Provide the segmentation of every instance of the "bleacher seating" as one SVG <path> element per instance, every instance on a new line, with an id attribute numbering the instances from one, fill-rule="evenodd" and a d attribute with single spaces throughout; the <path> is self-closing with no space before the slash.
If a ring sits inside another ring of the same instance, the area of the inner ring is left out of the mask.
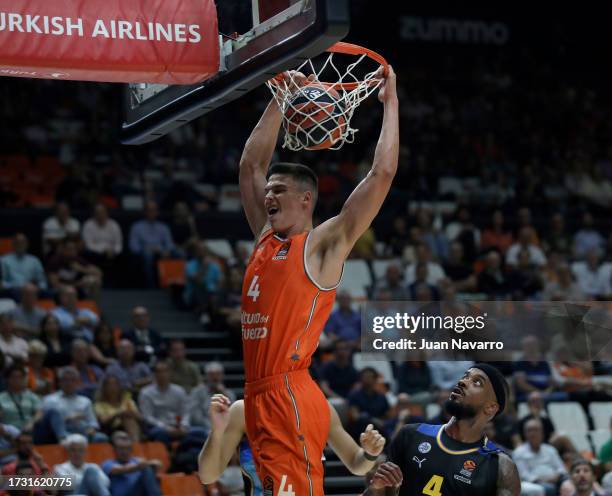
<path id="1" fill-rule="evenodd" d="M 205 241 L 206 247 L 215 255 L 223 258 L 227 260 L 231 265 L 235 259 L 233 250 L 231 244 L 225 239 L 209 239 Z"/>
<path id="2" fill-rule="evenodd" d="M 612 402 L 591 402 L 589 405 L 589 414 L 593 421 L 593 425 L 595 429 L 607 430 L 609 429 L 612 417 Z"/>
<path id="3" fill-rule="evenodd" d="M 176 259 L 166 259 L 158 261 L 158 265 L 159 283 L 161 288 L 167 288 L 171 286 L 183 286 L 185 283 L 185 261 Z"/>
<path id="4" fill-rule="evenodd" d="M 174 474 L 161 474 L 160 479 L 161 491 L 164 496 L 204 496 L 205 492 L 203 486 L 196 475 Z"/>
<path id="5" fill-rule="evenodd" d="M 581 433 L 585 434 L 589 431 L 588 420 L 584 411 L 579 403 L 566 401 L 568 402 L 552 402 L 548 404 L 548 413 L 556 431 L 563 433 Z"/>
<path id="6" fill-rule="evenodd" d="M 358 300 L 363 300 L 367 299 L 368 289 L 372 284 L 372 281 L 369 268 L 367 264 L 364 260 L 348 260 L 345 264 L 344 270 L 338 291 L 344 290 L 350 293 L 352 297 Z"/>

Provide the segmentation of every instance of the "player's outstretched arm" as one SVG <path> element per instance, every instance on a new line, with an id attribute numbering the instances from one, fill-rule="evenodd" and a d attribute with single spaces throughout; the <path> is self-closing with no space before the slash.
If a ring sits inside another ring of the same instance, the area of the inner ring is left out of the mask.
<path id="1" fill-rule="evenodd" d="M 266 223 L 267 216 L 264 206 L 266 175 L 277 141 L 282 118 L 281 113 L 276 102 L 272 99 L 251 134 L 246 143 L 240 160 L 239 177 L 239 182 L 242 202 L 249 225 L 255 237 L 260 235 Z"/>
<path id="2" fill-rule="evenodd" d="M 325 257 L 333 258 L 333 263 L 340 262 L 340 266 L 350 252 L 358 238 L 366 231 L 379 211 L 388 193 L 397 170 L 399 155 L 399 113 L 396 86 L 396 78 L 393 68 L 389 65 L 389 71 L 379 93 L 379 100 L 384 104 L 384 113 L 381 131 L 377 145 L 371 170 L 350 195 L 339 214 L 314 229 L 309 242 L 309 253 L 323 253 Z M 316 270 L 315 260 L 313 275 L 323 270 Z M 325 281 L 317 281 L 325 286 Z"/>
<path id="3" fill-rule="evenodd" d="M 514 463 L 508 455 L 502 454 L 499 457 L 499 464 L 496 496 L 519 496 L 521 492 L 521 484 L 520 479 L 516 465 Z"/>
<path id="4" fill-rule="evenodd" d="M 230 400 L 224 395 L 217 394 L 212 397 L 209 411 L 212 427 L 211 432 L 198 457 L 198 474 L 203 484 L 211 484 L 217 481 L 227 466 L 233 454 L 238 447 L 244 433 L 244 407 L 242 401 L 238 401 L 230 405 Z"/>
<path id="5" fill-rule="evenodd" d="M 356 475 L 364 475 L 374 467 L 376 460 L 368 460 L 365 455 L 366 452 L 370 457 L 377 457 L 383 450 L 385 443 L 385 438 L 375 430 L 371 424 L 368 427 L 365 432 L 361 434 L 360 439 L 361 448 L 347 432 L 346 432 L 334 407 L 329 405 L 331 415 L 328 442 L 333 450 L 350 472 Z"/>
<path id="6" fill-rule="evenodd" d="M 266 174 L 273 156 L 282 120 L 281 112 L 276 101 L 272 99 L 246 142 L 240 161 L 239 176 L 241 199 L 250 228 L 256 238 L 260 235 L 266 226 L 267 216 L 264 205 Z M 295 71 L 283 72 L 285 82 L 291 88 L 303 85 L 308 80 L 303 74 Z"/>

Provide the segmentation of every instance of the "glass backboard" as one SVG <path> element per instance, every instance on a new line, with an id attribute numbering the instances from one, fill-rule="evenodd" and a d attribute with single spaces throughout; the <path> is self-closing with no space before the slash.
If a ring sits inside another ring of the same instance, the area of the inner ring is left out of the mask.
<path id="1" fill-rule="evenodd" d="M 126 84 L 125 99 L 125 119 L 122 129 L 122 143 L 127 144 L 141 144 L 155 140 L 176 128 L 241 96 L 283 71 L 297 66 L 306 59 L 316 56 L 347 35 L 349 27 L 349 11 L 348 0 L 224 0 L 218 2 L 221 55 L 221 66 L 218 74 L 197 85 Z M 239 34 L 227 30 L 243 30 L 246 26 L 247 31 Z"/>

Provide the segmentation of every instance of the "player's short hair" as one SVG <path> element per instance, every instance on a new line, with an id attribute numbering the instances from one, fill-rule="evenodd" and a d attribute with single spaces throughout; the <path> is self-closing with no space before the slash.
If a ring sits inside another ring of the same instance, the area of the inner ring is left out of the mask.
<path id="1" fill-rule="evenodd" d="M 128 433 L 124 431 L 116 431 L 112 434 L 111 438 L 111 442 L 114 447 L 118 442 L 124 441 L 131 442 L 132 442 L 132 440 Z"/>
<path id="2" fill-rule="evenodd" d="M 222 364 L 220 362 L 216 361 L 212 361 L 212 362 L 207 363 L 204 368 L 205 369 L 205 373 L 214 372 L 223 372 L 224 374 L 224 368 Z"/>
<path id="3" fill-rule="evenodd" d="M 570 469 L 570 474 L 574 472 L 578 467 L 583 466 L 588 466 L 590 470 L 590 471 L 594 473 L 594 470 L 592 464 L 586 459 L 581 457 L 577 457 L 572 461 Z"/>
<path id="4" fill-rule="evenodd" d="M 65 366 L 61 368 L 60 368 L 58 372 L 58 379 L 61 380 L 65 378 L 66 376 L 70 375 L 77 376 L 78 378 L 79 373 L 77 369 L 73 366 Z"/>
<path id="5" fill-rule="evenodd" d="M 24 367 L 24 366 L 19 363 L 15 363 L 8 367 L 4 372 L 4 378 L 8 380 L 12 374 L 16 371 L 20 373 L 21 375 L 26 376 L 26 371 Z"/>
<path id="6" fill-rule="evenodd" d="M 274 174 L 280 174 L 290 176 L 302 187 L 303 191 L 312 191 L 316 203 L 318 192 L 318 179 L 316 174 L 308 167 L 299 163 L 279 162 L 271 165 L 268 170 L 266 177 L 267 181 Z"/>
<path id="7" fill-rule="evenodd" d="M 359 375 L 362 376 L 367 373 L 373 374 L 376 377 L 378 377 L 378 372 L 375 368 L 368 366 L 366 367 L 365 367 L 359 371 Z"/>
<path id="8" fill-rule="evenodd" d="M 88 441 L 86 437 L 81 434 L 74 433 L 67 436 L 61 443 L 62 446 L 67 449 L 74 445 L 84 446 L 87 447 L 88 445 Z"/>

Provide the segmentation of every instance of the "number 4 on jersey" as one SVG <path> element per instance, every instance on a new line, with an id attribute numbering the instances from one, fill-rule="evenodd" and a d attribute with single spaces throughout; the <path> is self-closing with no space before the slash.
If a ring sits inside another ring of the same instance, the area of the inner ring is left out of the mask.
<path id="1" fill-rule="evenodd" d="M 255 275 L 257 276 L 254 276 L 247 292 L 247 296 L 252 298 L 254 303 L 257 299 L 260 294 L 260 286 L 257 282 L 259 278 L 259 276 Z"/>
<path id="2" fill-rule="evenodd" d="M 423 489 L 422 494 L 429 496 L 442 496 L 441 490 L 444 478 L 438 475 L 433 475 Z"/>
<path id="3" fill-rule="evenodd" d="M 293 488 L 292 484 L 287 484 L 287 475 L 283 475 L 282 478 L 279 490 L 277 494 L 277 496 L 295 496 L 295 492 L 293 492 Z"/>

